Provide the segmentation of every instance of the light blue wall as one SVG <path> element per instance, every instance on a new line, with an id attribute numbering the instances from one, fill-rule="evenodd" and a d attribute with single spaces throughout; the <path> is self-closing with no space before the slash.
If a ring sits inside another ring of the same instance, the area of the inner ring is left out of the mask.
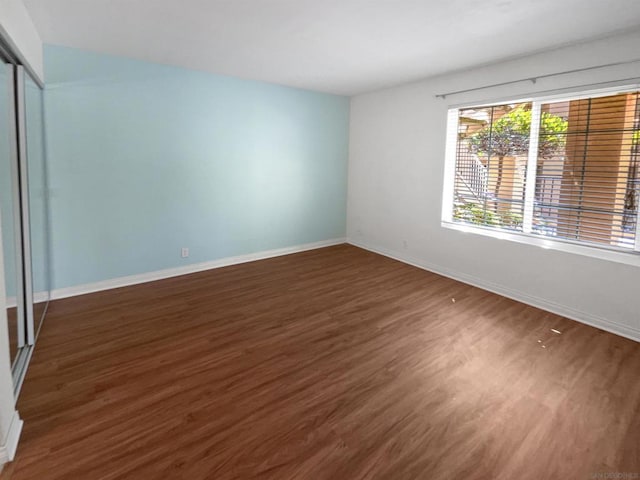
<path id="1" fill-rule="evenodd" d="M 46 91 L 45 100 L 51 204 L 53 288 L 60 288 L 232 256 L 345 236 L 349 102 L 346 98 L 53 46 L 45 46 Z M 190 258 L 180 259 L 180 247 L 190 247 Z"/>

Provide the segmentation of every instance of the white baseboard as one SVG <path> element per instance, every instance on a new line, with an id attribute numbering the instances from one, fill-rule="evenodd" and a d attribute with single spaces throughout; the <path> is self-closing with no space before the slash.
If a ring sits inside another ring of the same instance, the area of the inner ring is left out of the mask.
<path id="1" fill-rule="evenodd" d="M 45 291 L 46 292 L 34 292 L 34 303 L 46 302 L 49 298 L 49 293 Z M 6 297 L 6 308 L 11 308 L 17 306 L 17 301 L 15 296 Z"/>
<path id="2" fill-rule="evenodd" d="M 296 253 L 346 243 L 346 238 L 337 238 L 322 241 L 247 254 L 173 268 L 160 270 L 141 274 L 126 276 L 92 283 L 57 289 L 50 292 L 52 300 L 87 294 L 110 289 L 123 287 L 193 273 L 264 259 Z"/>
<path id="3" fill-rule="evenodd" d="M 15 411 L 7 434 L 3 445 L 0 445 L 0 465 L 2 465 L 13 460 L 17 450 L 18 443 L 24 422 L 20 417 L 18 411 Z"/>
<path id="4" fill-rule="evenodd" d="M 640 342 L 640 330 L 629 326 L 620 324 L 598 316 L 534 296 L 463 273 L 417 259 L 406 254 L 397 252 L 384 248 L 349 239 L 347 239 L 347 243 L 419 268 L 459 281 L 535 307 L 618 335 Z"/>

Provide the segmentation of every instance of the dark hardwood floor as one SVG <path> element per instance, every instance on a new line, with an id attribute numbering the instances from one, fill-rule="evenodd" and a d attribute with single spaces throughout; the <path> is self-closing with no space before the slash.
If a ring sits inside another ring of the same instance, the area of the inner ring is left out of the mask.
<path id="1" fill-rule="evenodd" d="M 5 467 L 1 479 L 146 479 L 332 479 L 467 479 L 542 480 L 588 479 L 597 473 L 640 472 L 640 344 L 348 245 L 343 245 L 52 302 L 17 406 L 26 423 L 15 461 Z"/>

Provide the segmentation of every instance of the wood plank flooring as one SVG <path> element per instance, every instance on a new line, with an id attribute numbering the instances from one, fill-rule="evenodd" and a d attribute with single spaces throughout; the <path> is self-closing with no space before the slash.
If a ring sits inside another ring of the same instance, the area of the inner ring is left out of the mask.
<path id="1" fill-rule="evenodd" d="M 342 245 L 52 302 L 17 406 L 26 423 L 16 459 L 0 476 L 4 480 L 227 479 L 393 479 L 587 479 L 598 473 L 640 472 L 640 344 L 348 245 Z"/>

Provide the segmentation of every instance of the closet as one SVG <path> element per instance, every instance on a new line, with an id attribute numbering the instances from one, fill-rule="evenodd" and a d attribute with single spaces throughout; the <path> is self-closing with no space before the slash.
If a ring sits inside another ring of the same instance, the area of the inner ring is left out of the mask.
<path id="1" fill-rule="evenodd" d="M 47 187 L 47 173 L 45 159 L 45 150 L 43 90 L 7 47 L 0 45 L 0 209 L 5 288 L 10 352 L 15 394 L 17 399 L 39 330 L 47 310 L 50 286 Z"/>

